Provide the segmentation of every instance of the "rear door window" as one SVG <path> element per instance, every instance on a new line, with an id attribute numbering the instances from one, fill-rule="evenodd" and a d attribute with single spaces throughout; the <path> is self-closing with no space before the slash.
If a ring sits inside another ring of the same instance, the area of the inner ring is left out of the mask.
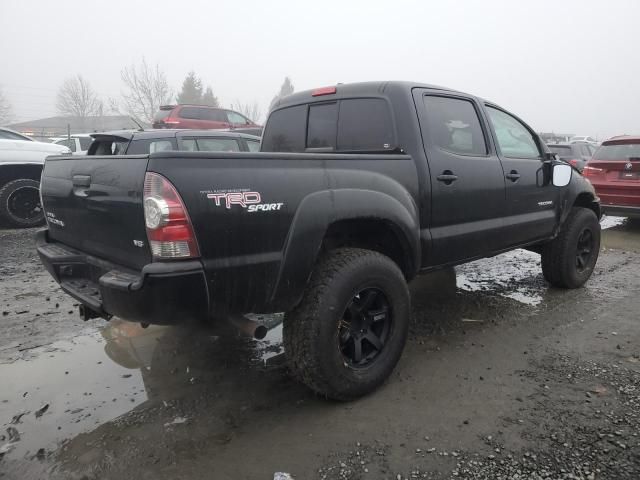
<path id="1" fill-rule="evenodd" d="M 502 111 L 492 107 L 487 106 L 488 115 L 496 135 L 496 139 L 501 152 L 505 157 L 518 158 L 540 158 L 541 155 L 534 137 L 527 127 L 526 127 L 514 117 Z"/>
<path id="2" fill-rule="evenodd" d="M 192 119 L 198 119 L 196 120 L 206 119 L 203 115 L 205 109 L 194 107 L 184 107 L 179 110 L 179 115 L 181 118 Z"/>
<path id="3" fill-rule="evenodd" d="M 424 100 L 427 117 L 427 128 L 430 140 L 436 146 L 443 150 L 460 155 L 483 156 L 487 154 L 486 142 L 477 112 L 471 101 L 462 99 L 425 95 Z"/>
<path id="4" fill-rule="evenodd" d="M 338 118 L 338 104 L 334 102 L 329 104 L 316 104 L 309 107 L 307 136 L 306 145 L 307 148 L 324 148 L 332 150 L 336 149 L 337 130 Z"/>
<path id="5" fill-rule="evenodd" d="M 190 139 L 182 139 L 182 143 L 181 141 L 183 151 L 196 151 L 198 150 L 196 142 L 196 140 L 192 138 L 188 138 Z"/>
<path id="6" fill-rule="evenodd" d="M 382 99 L 365 98 L 363 99 L 348 99 L 340 101 L 337 147 L 338 151 L 383 151 L 395 148 L 393 126 L 390 109 L 386 101 Z"/>
<path id="7" fill-rule="evenodd" d="M 217 109 L 209 109 L 203 108 L 201 114 L 201 118 L 204 120 L 228 123 L 227 117 L 224 111 Z"/>
<path id="8" fill-rule="evenodd" d="M 236 152 L 240 151 L 239 145 L 236 139 L 230 138 L 197 138 L 196 140 L 199 151 L 231 152 Z"/>
<path id="9" fill-rule="evenodd" d="M 177 150 L 177 145 L 174 138 L 164 138 L 160 139 L 140 139 L 132 141 L 126 153 L 130 155 L 137 154 L 146 154 L 165 151 Z"/>

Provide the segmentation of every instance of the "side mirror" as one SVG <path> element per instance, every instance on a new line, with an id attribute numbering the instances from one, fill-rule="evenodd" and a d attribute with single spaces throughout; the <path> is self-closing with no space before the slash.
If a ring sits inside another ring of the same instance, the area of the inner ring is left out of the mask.
<path id="1" fill-rule="evenodd" d="M 553 171 L 552 182 L 554 186 L 559 187 L 563 187 L 567 186 L 570 182 L 572 174 L 572 167 L 568 165 L 561 164 L 557 164 L 553 166 Z"/>

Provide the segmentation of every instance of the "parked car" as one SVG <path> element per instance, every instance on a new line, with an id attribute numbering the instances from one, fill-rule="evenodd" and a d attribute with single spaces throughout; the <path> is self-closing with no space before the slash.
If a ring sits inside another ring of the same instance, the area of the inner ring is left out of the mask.
<path id="1" fill-rule="evenodd" d="M 134 131 L 130 130 L 100 133 L 92 134 L 93 142 L 87 153 L 89 155 L 117 155 L 146 154 L 164 151 L 210 151 L 233 152 L 257 152 L 260 148 L 260 137 L 233 132 L 205 130 L 174 130 L 164 129 L 162 130 Z"/>
<path id="2" fill-rule="evenodd" d="M 629 217 L 640 218 L 640 136 L 625 135 L 614 137 L 603 142 L 590 161 L 586 164 L 583 173 L 593 185 L 601 201 L 604 213 Z"/>
<path id="3" fill-rule="evenodd" d="M 65 137 L 55 138 L 53 141 L 55 144 L 67 146 L 71 150 L 72 154 L 85 155 L 86 154 L 93 139 L 90 134 L 74 134 L 69 137 Z"/>
<path id="4" fill-rule="evenodd" d="M 30 138 L 8 129 L 0 128 L 0 218 L 4 223 L 17 227 L 31 227 L 40 225 L 44 223 L 44 215 L 40 204 L 39 191 L 40 178 L 45 158 L 50 155 L 69 154 L 70 150 L 64 146 L 34 141 Z"/>
<path id="5" fill-rule="evenodd" d="M 154 115 L 153 124 L 153 128 L 208 129 L 242 129 L 246 133 L 255 134 L 259 135 L 261 132 L 261 126 L 245 116 L 235 111 L 221 108 L 198 105 L 183 105 L 169 105 L 161 106 L 159 111 Z"/>
<path id="6" fill-rule="evenodd" d="M 570 143 L 580 142 L 584 142 L 589 143 L 593 145 L 598 145 L 599 143 L 596 139 L 590 136 L 574 136 L 570 139 Z"/>
<path id="7" fill-rule="evenodd" d="M 117 316 L 134 322 L 163 324 L 226 319 L 248 332 L 263 332 L 245 313 L 284 312 L 283 340 L 290 367 L 296 377 L 324 397 L 346 400 L 371 392 L 389 376 L 400 357 L 407 338 L 411 309 L 407 282 L 417 274 L 523 247 L 541 253 L 542 274 L 551 284 L 563 288 L 578 288 L 588 280 L 596 264 L 600 242 L 600 204 L 591 184 L 551 153 L 530 126 L 495 104 L 461 92 L 407 82 L 372 82 L 330 87 L 296 93 L 278 101 L 269 115 L 259 153 L 195 152 L 158 152 L 145 156 L 97 157 L 89 162 L 78 157 L 48 158 L 42 178 L 42 194 L 48 226 L 37 235 L 37 249 L 43 264 L 64 290 L 80 302 L 82 318 Z"/>
<path id="8" fill-rule="evenodd" d="M 546 144 L 551 152 L 555 153 L 563 160 L 569 163 L 575 167 L 580 171 L 582 171 L 587 161 L 591 159 L 596 149 L 595 145 L 585 142 L 575 142 L 571 143 Z"/>
<path id="9" fill-rule="evenodd" d="M 0 127 L 0 139 L 9 140 L 17 140 L 30 141 L 34 141 L 34 139 L 30 137 L 10 129 L 4 127 Z"/>

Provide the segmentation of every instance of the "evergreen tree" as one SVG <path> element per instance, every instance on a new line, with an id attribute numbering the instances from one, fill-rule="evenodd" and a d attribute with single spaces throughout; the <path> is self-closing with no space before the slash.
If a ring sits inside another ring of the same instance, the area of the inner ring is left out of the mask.
<path id="1" fill-rule="evenodd" d="M 201 103 L 204 105 L 215 107 L 220 107 L 219 102 L 216 96 L 213 94 L 212 89 L 209 85 L 202 97 Z"/>
<path id="2" fill-rule="evenodd" d="M 176 99 L 179 104 L 201 104 L 203 97 L 203 89 L 201 80 L 196 75 L 194 71 L 190 71 L 183 81 L 182 88 Z"/>

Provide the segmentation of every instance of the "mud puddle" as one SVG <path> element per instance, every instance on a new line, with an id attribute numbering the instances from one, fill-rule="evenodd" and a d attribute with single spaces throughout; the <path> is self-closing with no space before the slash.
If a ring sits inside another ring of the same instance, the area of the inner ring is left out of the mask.
<path id="1" fill-rule="evenodd" d="M 97 425 L 111 420 L 131 410 L 147 399 L 140 372 L 126 368 L 111 361 L 105 353 L 105 343 L 100 334 L 77 336 L 73 340 L 56 342 L 47 347 L 33 350 L 31 359 L 0 365 L 0 377 L 2 381 L 2 392 L 0 396 L 0 417 L 5 438 L 1 443 L 6 445 L 6 458 L 31 458 L 56 449 L 63 440 L 92 429 Z"/>
<path id="2" fill-rule="evenodd" d="M 0 396 L 0 456 L 9 461 L 21 459 L 43 459 L 56 450 L 68 439 L 107 423 L 145 403 L 154 394 L 164 399 L 174 398 L 186 387 L 202 381 L 209 374 L 193 359 L 200 353 L 230 360 L 238 360 L 248 365 L 277 363 L 282 353 L 280 318 L 264 317 L 260 320 L 276 325 L 262 341 L 236 336 L 231 339 L 214 335 L 207 329 L 181 329 L 176 336 L 173 327 L 153 326 L 145 329 L 139 325 L 114 319 L 97 332 L 77 336 L 69 341 L 57 341 L 47 346 L 29 349 L 25 356 L 0 366 L 2 385 Z M 189 351 L 185 358 L 179 354 L 196 339 L 205 342 L 207 351 Z M 246 355 L 236 358 L 230 350 L 244 350 Z M 180 339 L 177 343 L 171 339 L 175 336 Z M 170 369 L 164 359 L 171 363 Z"/>

